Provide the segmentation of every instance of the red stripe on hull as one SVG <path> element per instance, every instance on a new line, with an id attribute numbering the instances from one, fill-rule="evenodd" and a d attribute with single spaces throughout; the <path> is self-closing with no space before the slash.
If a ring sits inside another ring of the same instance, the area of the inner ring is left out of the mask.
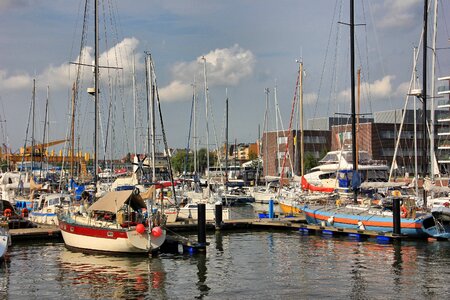
<path id="1" fill-rule="evenodd" d="M 71 224 L 60 221 L 59 228 L 63 231 L 73 234 L 93 237 L 109 239 L 128 238 L 127 233 L 124 229 L 106 229 L 89 226 L 84 226 Z"/>

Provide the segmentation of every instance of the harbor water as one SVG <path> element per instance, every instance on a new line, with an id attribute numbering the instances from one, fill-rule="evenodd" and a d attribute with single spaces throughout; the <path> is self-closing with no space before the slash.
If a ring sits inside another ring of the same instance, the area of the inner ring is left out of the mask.
<path id="1" fill-rule="evenodd" d="M 450 295 L 450 243 L 446 241 L 405 241 L 381 244 L 374 240 L 359 241 L 348 237 L 338 237 L 301 234 L 300 232 L 269 231 L 237 232 L 218 232 L 207 235 L 208 246 L 205 253 L 177 254 L 160 254 L 155 257 L 118 257 L 77 253 L 67 250 L 62 242 L 39 242 L 15 243 L 10 249 L 5 262 L 0 265 L 0 299 L 320 299 L 324 298 L 343 299 L 448 299 Z"/>

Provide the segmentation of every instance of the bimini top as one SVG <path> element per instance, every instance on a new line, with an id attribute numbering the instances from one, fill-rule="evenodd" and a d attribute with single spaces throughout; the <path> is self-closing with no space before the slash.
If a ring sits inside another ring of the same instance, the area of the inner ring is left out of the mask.
<path id="1" fill-rule="evenodd" d="M 103 211 L 115 213 L 125 204 L 129 205 L 134 209 L 132 210 L 137 210 L 142 208 L 146 208 L 146 204 L 140 195 L 136 195 L 132 190 L 125 190 L 123 191 L 113 191 L 109 192 L 102 197 L 90 206 L 87 210 L 88 212 L 95 211 Z"/>

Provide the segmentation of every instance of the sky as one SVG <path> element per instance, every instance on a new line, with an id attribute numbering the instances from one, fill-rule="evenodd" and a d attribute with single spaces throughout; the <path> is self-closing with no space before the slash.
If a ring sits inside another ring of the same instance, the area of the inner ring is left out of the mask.
<path id="1" fill-rule="evenodd" d="M 305 119 L 350 112 L 349 26 L 349 0 L 276 0 L 183 0 L 173 1 L 151 0 L 99 0 L 99 49 L 100 65 L 107 68 L 100 68 L 100 148 L 115 157 L 134 151 L 135 143 L 137 153 L 146 151 L 147 111 L 145 81 L 145 51 L 152 55 L 165 132 L 170 148 L 185 148 L 188 142 L 194 89 L 197 102 L 195 113 L 196 133 L 191 132 L 200 147 L 205 147 L 208 139 L 210 148 L 225 141 L 225 98 L 229 100 L 229 142 L 254 143 L 263 130 L 289 129 L 293 100 L 296 93 L 299 61 L 304 62 L 303 94 Z M 89 0 L 83 36 L 85 0 L 0 0 L 0 141 L 15 152 L 26 143 L 30 144 L 32 130 L 37 143 L 44 141 L 44 124 L 47 128 L 45 140 L 66 139 L 70 128 L 72 85 L 78 79 L 75 128 L 78 148 L 85 152 L 93 152 L 94 102 L 85 90 L 93 85 L 92 67 L 70 64 L 77 61 L 90 66 L 94 59 L 93 0 Z M 356 66 L 361 68 L 361 114 L 403 108 L 412 76 L 414 47 L 418 47 L 423 26 L 423 0 L 393 0 L 361 1 L 355 0 L 355 16 Z M 450 2 L 438 1 L 438 16 L 436 77 L 450 75 L 449 33 L 450 29 Z M 30 114 L 33 95 L 33 79 L 36 83 L 34 132 Z M 422 75 L 422 53 L 418 53 L 417 76 L 420 85 Z M 433 14 L 429 15 L 428 44 L 431 48 Z M 205 107 L 205 77 L 207 82 L 209 108 Z M 205 133 L 208 114 L 209 136 Z M 48 118 L 44 116 L 48 98 Z M 293 118 L 292 127 L 296 126 L 297 118 Z M 158 145 L 162 147 L 160 135 Z"/>

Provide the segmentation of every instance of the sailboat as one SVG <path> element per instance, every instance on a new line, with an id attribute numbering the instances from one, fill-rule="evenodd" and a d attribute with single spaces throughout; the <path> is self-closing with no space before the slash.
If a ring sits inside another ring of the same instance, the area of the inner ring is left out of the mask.
<path id="1" fill-rule="evenodd" d="M 80 205 L 79 211 L 75 212 L 68 210 L 58 215 L 59 226 L 66 247 L 77 251 L 92 252 L 121 253 L 143 253 L 147 254 L 157 250 L 164 243 L 166 235 L 164 214 L 158 212 L 154 213 L 150 206 L 150 200 L 144 201 L 137 189 L 120 191 L 110 191 L 86 209 L 84 205 Z M 98 158 L 97 151 L 98 137 L 97 133 L 98 127 L 99 99 L 99 66 L 98 59 L 99 55 L 98 46 L 98 0 L 94 1 L 95 28 L 95 50 L 94 79 L 95 87 L 93 93 L 95 97 L 94 157 L 94 180 L 97 184 L 97 162 Z"/>
<path id="2" fill-rule="evenodd" d="M 4 257 L 10 245 L 11 247 L 11 237 L 10 237 L 8 224 L 7 222 L 0 219 L 0 264 Z"/>
<path id="3" fill-rule="evenodd" d="M 345 204 L 345 199 L 338 199 L 332 205 L 328 204 L 316 205 L 305 205 L 301 208 L 304 212 L 308 223 L 326 226 L 333 226 L 337 228 L 350 228 L 364 230 L 371 230 L 379 232 L 393 232 L 393 212 L 389 209 L 399 197 L 402 203 L 401 208 L 400 228 L 401 234 L 411 237 L 420 238 L 424 238 L 428 236 L 422 227 L 422 223 L 426 215 L 415 212 L 415 201 L 399 191 L 393 191 L 391 195 L 379 199 L 366 199 L 357 194 L 357 191 L 360 186 L 358 169 L 356 163 L 354 163 L 352 173 L 353 203 Z M 351 102 L 352 110 L 351 114 L 352 118 L 352 161 L 357 163 L 356 133 L 355 85 L 354 46 L 354 1 L 350 0 L 350 24 L 351 57 L 350 61 L 351 67 Z M 386 187 L 389 187 L 390 183 L 385 183 Z M 374 204 L 375 200 L 379 203 Z"/>
<path id="4" fill-rule="evenodd" d="M 248 195 L 236 194 L 231 193 L 228 189 L 228 155 L 226 155 L 225 164 L 225 180 L 224 184 L 220 186 L 216 185 L 217 189 L 213 191 L 212 174 L 209 161 L 209 120 L 208 111 L 209 105 L 206 66 L 206 58 L 203 57 L 204 65 L 203 64 L 204 78 L 205 106 L 206 110 L 206 128 L 207 168 L 206 172 L 207 178 L 207 186 L 202 192 L 192 191 L 187 191 L 185 194 L 191 201 L 179 210 L 179 218 L 184 219 L 197 219 L 198 203 L 204 203 L 206 211 L 206 220 L 211 221 L 215 220 L 215 215 L 216 205 L 222 205 L 222 220 L 242 219 L 254 217 L 254 210 L 250 203 L 254 202 L 254 198 Z M 226 153 L 228 153 L 228 96 L 226 99 Z M 220 172 L 222 176 L 224 174 Z"/>

